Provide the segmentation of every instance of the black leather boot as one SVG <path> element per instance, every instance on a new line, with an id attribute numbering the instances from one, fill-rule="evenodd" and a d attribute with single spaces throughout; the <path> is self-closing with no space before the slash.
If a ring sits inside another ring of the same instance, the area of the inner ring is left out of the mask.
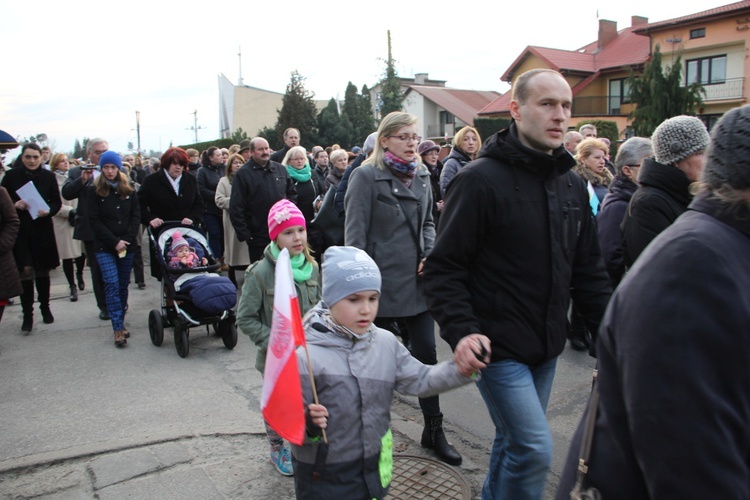
<path id="1" fill-rule="evenodd" d="M 23 291 L 21 298 L 21 302 L 23 314 L 23 318 L 21 330 L 27 334 L 33 329 L 33 313 L 34 291 L 34 285 L 33 280 L 21 280 Z"/>
<path id="2" fill-rule="evenodd" d="M 70 288 L 70 301 L 72 302 L 76 302 L 78 299 L 77 289 L 75 285 L 71 285 Z"/>
<path id="3" fill-rule="evenodd" d="M 50 277 L 39 277 L 35 279 L 40 309 L 44 324 L 50 324 L 54 322 L 54 318 L 51 312 L 49 303 L 50 301 Z"/>
<path id="4" fill-rule="evenodd" d="M 433 417 L 429 417 L 425 415 L 425 427 L 422 434 L 421 445 L 426 448 L 434 450 L 441 461 L 451 465 L 460 465 L 462 462 L 462 457 L 452 445 L 447 441 L 442 427 L 443 415 Z"/>

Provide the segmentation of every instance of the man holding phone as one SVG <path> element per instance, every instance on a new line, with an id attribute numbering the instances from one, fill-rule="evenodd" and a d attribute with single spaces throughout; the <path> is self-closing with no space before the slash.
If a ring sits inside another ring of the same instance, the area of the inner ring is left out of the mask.
<path id="1" fill-rule="evenodd" d="M 103 283 L 101 273 L 96 259 L 94 255 L 93 233 L 88 220 L 88 200 L 85 194 L 86 187 L 93 182 L 93 171 L 99 163 L 100 156 L 108 150 L 108 142 L 100 137 L 89 140 L 86 147 L 88 157 L 86 165 L 71 168 L 68 173 L 68 179 L 62 189 L 62 196 L 67 200 L 79 199 L 73 238 L 83 241 L 88 262 L 91 272 L 91 278 L 96 302 L 100 312 L 98 317 L 102 320 L 110 320 L 107 309 Z M 79 289 L 83 290 L 85 286 L 82 273 L 77 276 Z"/>

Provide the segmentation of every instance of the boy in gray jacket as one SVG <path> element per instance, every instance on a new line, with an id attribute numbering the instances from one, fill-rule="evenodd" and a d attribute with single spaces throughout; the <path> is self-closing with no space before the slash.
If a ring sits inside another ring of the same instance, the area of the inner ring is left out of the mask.
<path id="1" fill-rule="evenodd" d="M 353 247 L 334 247 L 325 252 L 322 267 L 322 299 L 305 317 L 304 323 L 308 349 L 320 404 L 314 404 L 306 355 L 302 347 L 296 352 L 308 417 L 307 433 L 304 445 L 292 447 L 295 473 L 295 487 L 297 498 L 312 499 L 382 499 L 387 493 L 392 474 L 392 436 L 389 428 L 391 404 L 394 389 L 402 394 L 426 397 L 475 381 L 475 372 L 489 362 L 489 338 L 476 334 L 463 339 L 477 356 L 476 362 L 452 361 L 429 366 L 417 361 L 392 333 L 374 326 L 373 321 L 377 315 L 381 278 L 377 264 L 363 251 Z M 322 428 L 327 430 L 327 445 L 322 441 Z"/>

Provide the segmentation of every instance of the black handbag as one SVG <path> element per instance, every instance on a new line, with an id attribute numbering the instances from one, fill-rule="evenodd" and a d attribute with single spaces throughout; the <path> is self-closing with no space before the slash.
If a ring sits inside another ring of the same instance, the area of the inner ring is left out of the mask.
<path id="1" fill-rule="evenodd" d="M 331 185 L 324 197 L 319 210 L 314 219 L 310 222 L 310 226 L 322 234 L 328 245 L 344 245 L 344 220 L 340 218 L 335 208 L 334 201 L 336 190 L 335 186 Z"/>

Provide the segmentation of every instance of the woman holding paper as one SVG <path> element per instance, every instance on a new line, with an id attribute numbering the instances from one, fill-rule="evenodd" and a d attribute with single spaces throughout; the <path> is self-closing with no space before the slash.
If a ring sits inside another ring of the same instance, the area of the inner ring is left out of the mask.
<path id="1" fill-rule="evenodd" d="M 50 284 L 49 271 L 59 265 L 59 258 L 57 250 L 52 217 L 60 210 L 62 203 L 55 174 L 40 167 L 42 159 L 40 146 L 31 142 L 23 146 L 21 156 L 22 166 L 8 171 L 2 181 L 2 186 L 6 188 L 10 195 L 20 219 L 20 227 L 13 251 L 15 260 L 20 273 L 23 290 L 21 301 L 23 312 L 22 330 L 26 335 L 33 329 L 34 283 L 36 287 L 40 310 L 45 324 L 55 322 L 49 306 L 50 293 Z M 37 208 L 34 214 L 32 207 L 38 202 L 43 202 L 47 208 Z M 20 188 L 22 192 L 22 197 L 17 193 Z"/>

